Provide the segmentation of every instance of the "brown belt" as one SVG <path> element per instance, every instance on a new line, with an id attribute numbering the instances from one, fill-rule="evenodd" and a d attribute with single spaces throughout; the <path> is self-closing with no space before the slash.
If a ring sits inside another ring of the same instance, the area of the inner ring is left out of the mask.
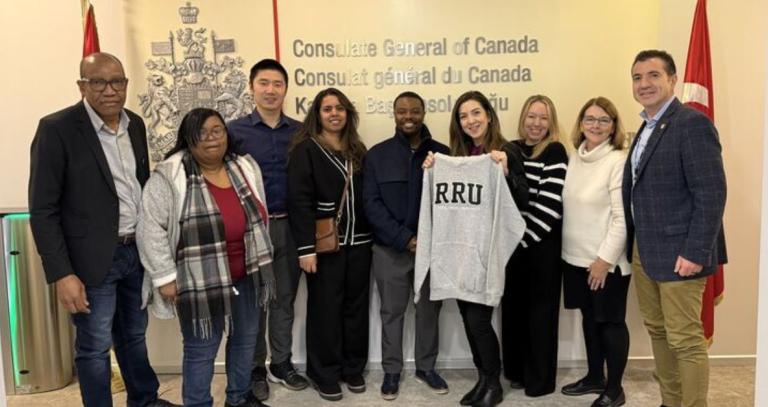
<path id="1" fill-rule="evenodd" d="M 117 241 L 118 245 L 130 245 L 134 243 L 135 243 L 135 234 L 131 233 L 131 234 L 120 236 L 118 236 Z"/>

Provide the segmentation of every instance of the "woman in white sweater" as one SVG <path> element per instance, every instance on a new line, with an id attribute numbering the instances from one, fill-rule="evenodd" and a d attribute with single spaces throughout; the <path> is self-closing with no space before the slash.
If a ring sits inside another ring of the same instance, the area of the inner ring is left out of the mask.
<path id="1" fill-rule="evenodd" d="M 585 377 L 561 388 L 565 395 L 601 394 L 592 406 L 619 406 L 625 404 L 625 397 L 621 382 L 628 355 L 629 335 L 625 321 L 626 301 L 630 279 L 630 268 L 625 256 L 626 228 L 622 202 L 621 187 L 624 164 L 626 159 L 625 134 L 615 106 L 606 98 L 598 97 L 588 101 L 580 111 L 572 133 L 572 140 L 576 151 L 570 156 L 563 194 L 563 207 L 562 252 L 565 308 L 581 310 L 589 371 Z M 607 380 L 603 370 L 607 364 Z"/>

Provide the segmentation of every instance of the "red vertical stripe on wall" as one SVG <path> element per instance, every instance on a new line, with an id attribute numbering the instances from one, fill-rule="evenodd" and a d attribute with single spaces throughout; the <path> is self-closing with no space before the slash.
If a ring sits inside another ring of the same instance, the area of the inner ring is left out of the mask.
<path id="1" fill-rule="evenodd" d="M 279 20 L 278 15 L 277 0 L 273 0 L 273 24 L 274 34 L 275 56 L 276 61 L 280 61 L 280 56 L 279 33 Z"/>

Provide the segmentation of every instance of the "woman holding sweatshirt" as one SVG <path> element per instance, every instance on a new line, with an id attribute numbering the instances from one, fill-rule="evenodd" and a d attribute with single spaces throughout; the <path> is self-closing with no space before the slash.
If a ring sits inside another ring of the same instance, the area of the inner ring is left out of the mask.
<path id="1" fill-rule="evenodd" d="M 366 149 L 357 132 L 358 115 L 354 106 L 342 92 L 334 88 L 329 88 L 318 93 L 289 151 L 288 172 L 288 211 L 292 232 L 297 245 L 300 266 L 306 273 L 308 290 L 306 328 L 307 358 L 307 374 L 321 397 L 331 401 L 340 400 L 343 395 L 338 382 L 343 381 L 351 392 L 360 393 L 366 389 L 363 373 L 368 357 L 368 314 L 372 235 L 363 210 L 363 187 L 362 164 Z M 336 218 L 339 248 L 336 252 L 316 253 L 316 219 Z"/>
<path id="2" fill-rule="evenodd" d="M 509 188 L 516 205 L 521 208 L 526 206 L 528 198 L 528 187 L 525 180 L 521 157 L 515 148 L 509 148 L 501 133 L 498 116 L 489 101 L 481 92 L 470 91 L 461 95 L 456 101 L 451 116 L 449 145 L 452 156 L 461 157 L 489 154 L 491 159 L 502 164 Z M 493 306 L 456 299 L 461 314 L 474 363 L 478 370 L 478 380 L 475 386 L 461 399 L 460 404 L 482 407 L 498 405 L 503 399 L 503 392 L 500 382 L 501 364 L 499 343 L 491 322 Z M 424 163 L 424 168 L 431 168 L 434 163 L 434 156 L 430 153 Z"/>
<path id="3" fill-rule="evenodd" d="M 557 362 L 558 320 L 560 303 L 561 273 L 560 257 L 561 245 L 562 193 L 568 159 L 564 146 L 559 141 L 560 129 L 554 104 L 551 99 L 543 95 L 535 95 L 528 98 L 523 106 L 518 124 L 519 139 L 510 143 L 521 150 L 524 157 L 524 166 L 530 193 L 529 204 L 521 210 L 526 222 L 526 231 L 522 241 L 508 263 L 504 297 L 502 301 L 502 343 L 504 358 L 504 373 L 512 388 L 525 389 L 525 394 L 534 397 L 552 393 L 555 389 Z"/>
<path id="4" fill-rule="evenodd" d="M 564 301 L 566 308 L 581 310 L 588 365 L 588 371 L 585 377 L 562 388 L 562 394 L 575 396 L 592 393 L 600 395 L 592 407 L 610 407 L 624 405 L 625 397 L 621 383 L 628 356 L 629 334 L 625 321 L 627 293 L 630 281 L 630 267 L 626 258 L 626 229 L 621 191 L 623 172 L 626 155 L 624 148 L 625 134 L 616 108 L 607 98 L 599 97 L 589 100 L 581 109 L 572 134 L 572 141 L 576 150 L 570 158 L 563 194 L 564 205 L 562 246 Z M 604 364 L 607 365 L 607 383 L 604 374 Z"/>

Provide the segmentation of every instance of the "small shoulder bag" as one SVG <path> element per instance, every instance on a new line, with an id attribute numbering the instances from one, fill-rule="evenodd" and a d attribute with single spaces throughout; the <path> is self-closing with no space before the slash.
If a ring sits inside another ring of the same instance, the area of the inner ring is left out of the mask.
<path id="1" fill-rule="evenodd" d="M 350 179 L 352 175 L 352 166 L 347 162 L 347 174 L 344 187 L 336 216 L 332 217 L 317 219 L 315 235 L 316 239 L 315 252 L 319 254 L 324 253 L 333 253 L 340 250 L 338 228 L 341 218 L 343 209 L 346 205 L 347 193 L 349 187 Z"/>

